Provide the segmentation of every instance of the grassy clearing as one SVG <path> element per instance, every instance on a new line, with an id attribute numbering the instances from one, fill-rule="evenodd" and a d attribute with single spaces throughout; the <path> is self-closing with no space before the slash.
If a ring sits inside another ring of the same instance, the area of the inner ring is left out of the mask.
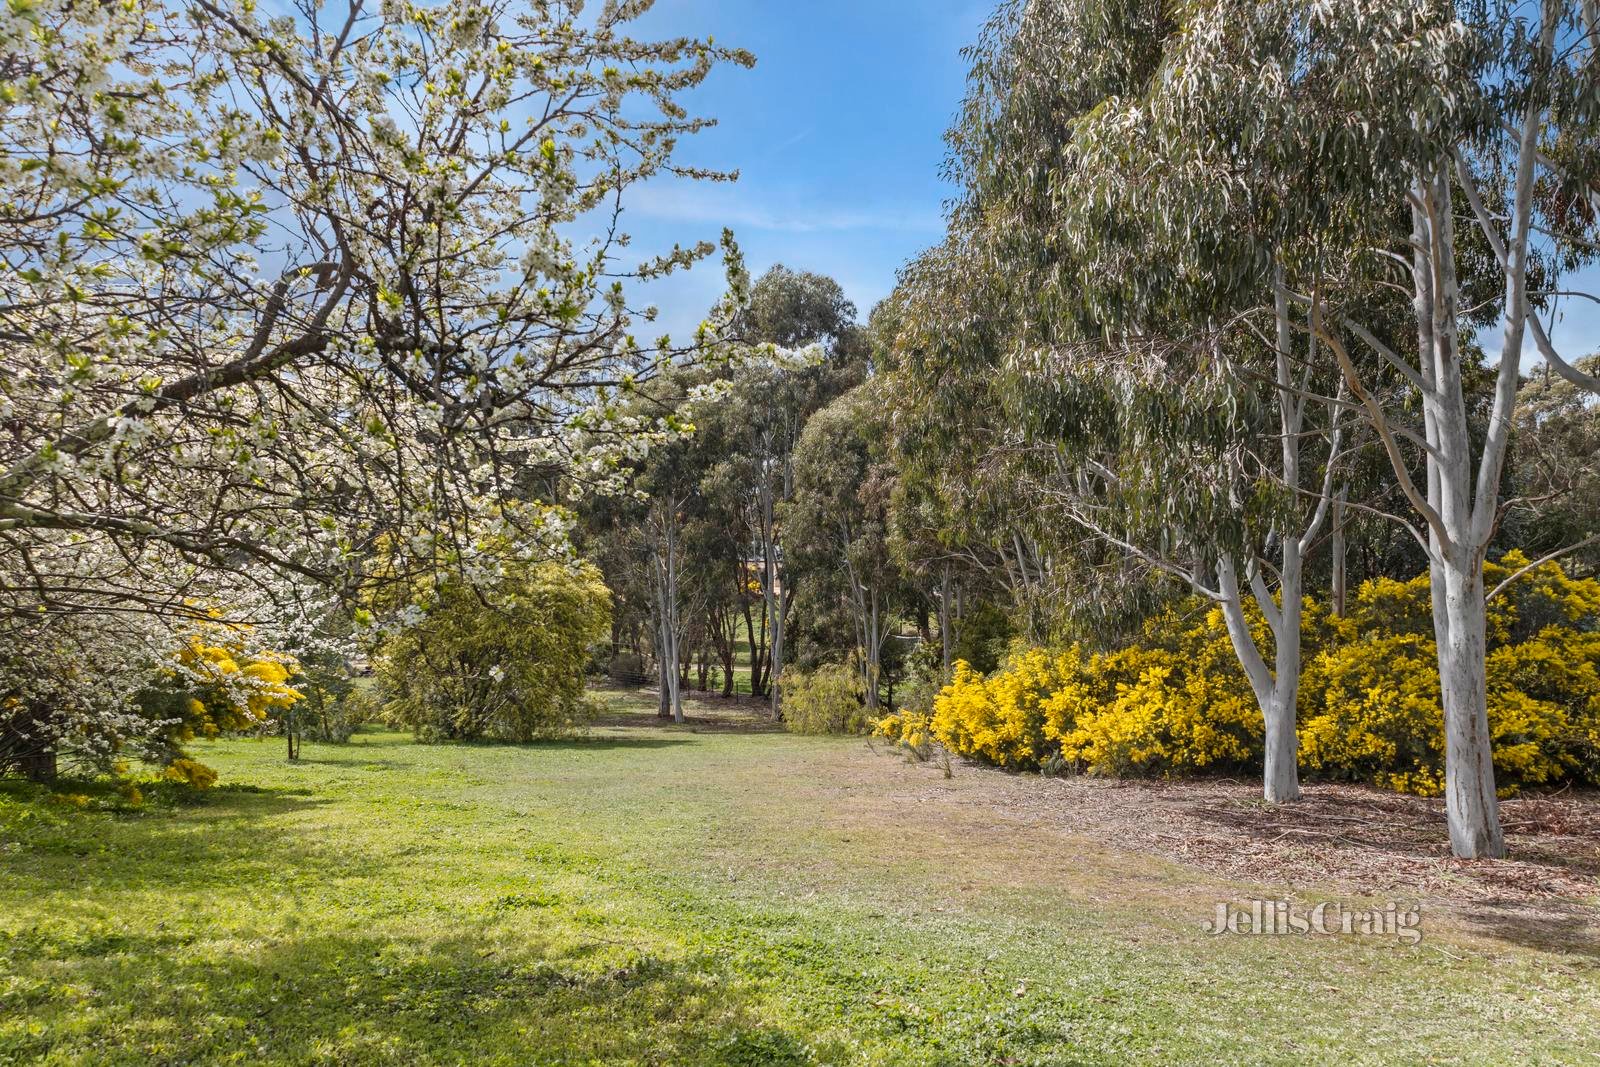
<path id="1" fill-rule="evenodd" d="M 1414 949 L 1381 939 L 1207 937 L 1199 928 L 1221 898 L 1274 894 L 1275 887 L 1239 884 L 1050 825 L 1021 825 L 984 804 L 979 773 L 958 769 L 953 780 L 870 752 L 860 741 L 802 738 L 711 724 L 664 727 L 637 701 L 586 740 L 526 747 L 421 747 L 398 735 L 364 732 L 350 746 L 306 746 L 307 761 L 289 766 L 274 742 L 236 741 L 203 746 L 227 784 L 193 806 L 157 792 L 139 813 L 82 811 L 11 788 L 0 795 L 0 1062 L 907 1064 L 1587 1062 L 1600 1053 L 1600 966 L 1585 954 L 1549 952 L 1432 928 Z"/>

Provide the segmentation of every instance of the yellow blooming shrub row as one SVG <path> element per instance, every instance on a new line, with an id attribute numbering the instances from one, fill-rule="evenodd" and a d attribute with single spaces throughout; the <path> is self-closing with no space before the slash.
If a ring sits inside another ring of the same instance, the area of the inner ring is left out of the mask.
<path id="1" fill-rule="evenodd" d="M 1138 643 L 1108 652 L 1024 650 L 1015 652 L 987 677 L 960 663 L 929 709 L 904 711 L 878 721 L 878 733 L 915 746 L 935 740 L 956 753 L 1008 768 L 1035 768 L 1061 761 L 1080 772 L 1110 775 L 1177 775 L 1218 769 L 1241 772 L 1259 767 L 1263 730 L 1260 711 L 1236 661 L 1219 611 L 1193 601 L 1150 619 Z M 1311 774 L 1428 795 L 1442 791 L 1443 727 L 1428 584 L 1425 576 L 1406 582 L 1382 579 L 1363 584 L 1344 618 L 1311 599 L 1306 604 L 1299 724 L 1302 767 Z M 1553 562 L 1527 573 L 1490 605 L 1488 673 L 1489 711 L 1498 780 L 1504 791 L 1565 781 L 1600 782 L 1600 581 L 1571 579 Z M 1528 561 L 1517 552 L 1486 568 L 1489 589 Z M 1259 641 L 1267 645 L 1262 619 L 1254 619 Z"/>

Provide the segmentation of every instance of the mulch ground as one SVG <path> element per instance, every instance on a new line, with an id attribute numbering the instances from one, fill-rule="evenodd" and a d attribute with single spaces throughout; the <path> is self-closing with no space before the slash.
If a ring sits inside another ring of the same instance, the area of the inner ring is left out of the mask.
<path id="1" fill-rule="evenodd" d="M 1501 814 L 1510 856 L 1499 861 L 1463 861 L 1450 856 L 1443 801 L 1392 793 L 1352 784 L 1306 784 L 1301 802 L 1271 807 L 1262 801 L 1259 783 L 1222 779 L 1171 781 L 1116 781 L 1085 777 L 1051 778 L 1013 774 L 959 761 L 954 773 L 983 781 L 982 791 L 1010 817 L 1090 836 L 1117 847 L 1150 853 L 1242 881 L 1360 897 L 1422 902 L 1431 909 L 1443 909 L 1486 935 L 1548 949 L 1600 956 L 1600 792 L 1569 790 L 1502 801 Z M 940 766 L 928 764 L 926 772 L 942 778 Z"/>

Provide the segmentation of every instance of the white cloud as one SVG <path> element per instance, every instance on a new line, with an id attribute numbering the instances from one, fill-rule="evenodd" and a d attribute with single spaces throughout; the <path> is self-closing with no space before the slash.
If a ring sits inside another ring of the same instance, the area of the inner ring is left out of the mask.
<path id="1" fill-rule="evenodd" d="M 796 234 L 873 230 L 937 234 L 943 231 L 943 220 L 938 214 L 925 211 L 875 207 L 847 209 L 825 206 L 794 204 L 779 206 L 751 203 L 743 191 L 730 184 L 667 185 L 657 183 L 639 186 L 629 192 L 628 211 L 632 214 L 665 221 L 694 223 Z"/>

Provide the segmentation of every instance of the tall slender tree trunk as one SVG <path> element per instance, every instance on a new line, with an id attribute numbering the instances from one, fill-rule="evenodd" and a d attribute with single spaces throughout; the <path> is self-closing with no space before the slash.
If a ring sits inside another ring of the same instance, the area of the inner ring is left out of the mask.
<path id="1" fill-rule="evenodd" d="M 1348 486 L 1343 486 L 1334 504 L 1331 543 L 1331 597 L 1333 614 L 1343 617 L 1347 614 L 1347 549 L 1345 529 L 1346 501 L 1348 497 Z"/>
<path id="2" fill-rule="evenodd" d="M 671 718 L 670 688 L 667 678 L 668 673 L 662 623 L 657 622 L 657 648 L 656 652 L 658 683 L 658 718 Z"/>
<path id="3" fill-rule="evenodd" d="M 867 600 L 866 635 L 865 703 L 869 712 L 876 712 L 880 707 L 879 686 L 881 675 L 881 649 L 882 641 L 880 604 L 876 589 L 869 591 Z"/>
<path id="4" fill-rule="evenodd" d="M 741 611 L 745 626 L 745 639 L 749 657 L 749 676 L 750 692 L 753 697 L 764 697 L 762 683 L 766 643 L 765 636 L 766 610 L 764 600 L 759 615 L 752 615 L 750 601 L 744 598 L 741 602 Z M 744 570 L 745 564 L 741 562 L 741 572 L 747 574 Z M 760 621 L 759 631 L 757 625 L 758 617 Z"/>
<path id="5" fill-rule="evenodd" d="M 760 500 L 764 575 L 763 588 L 769 648 L 767 663 L 767 679 L 772 717 L 776 720 L 781 719 L 781 701 L 780 682 L 784 660 L 785 598 L 787 591 L 780 569 L 775 519 L 775 503 L 770 476 L 763 478 Z"/>
<path id="6" fill-rule="evenodd" d="M 672 501 L 672 511 L 667 520 L 667 555 L 666 559 L 667 579 L 667 605 L 669 613 L 673 660 L 675 664 L 681 659 L 680 644 L 682 634 L 680 619 L 676 501 Z M 685 721 L 679 676 L 675 670 L 671 675 L 672 688 L 671 701 L 674 722 L 681 723 Z"/>
<path id="7" fill-rule="evenodd" d="M 678 582 L 677 499 L 668 497 L 658 501 L 657 535 L 653 555 L 656 578 L 658 629 L 658 663 L 661 685 L 661 701 L 657 712 L 663 717 L 670 715 L 678 723 L 684 722 L 680 680 L 683 672 Z"/>
<path id="8" fill-rule="evenodd" d="M 940 633 L 943 677 L 948 678 L 952 667 L 953 640 L 952 613 L 951 569 L 949 563 L 944 563 L 941 568 L 940 591 L 938 607 L 938 621 Z"/>
<path id="9" fill-rule="evenodd" d="M 1220 605 L 1233 648 L 1262 712 L 1264 729 L 1263 797 L 1270 803 L 1288 803 L 1302 796 L 1298 772 L 1298 693 L 1302 672 L 1302 638 L 1305 558 L 1327 518 L 1333 502 L 1332 488 L 1342 440 L 1339 416 L 1341 399 L 1330 403 L 1326 463 L 1313 510 L 1299 529 L 1278 530 L 1278 594 L 1275 599 L 1262 574 L 1264 563 L 1258 558 L 1246 569 L 1251 593 L 1267 624 L 1273 647 L 1271 668 L 1256 641 L 1246 617 L 1238 563 L 1230 554 L 1223 554 L 1216 569 Z M 1280 263 L 1274 272 L 1274 308 L 1276 324 L 1275 386 L 1279 416 L 1282 485 L 1296 495 L 1302 491 L 1301 440 L 1305 426 L 1305 407 L 1291 357 L 1294 336 L 1285 272 Z M 1306 364 L 1316 364 L 1316 337 L 1312 336 Z"/>
<path id="10" fill-rule="evenodd" d="M 1500 468 L 1509 431 L 1509 401 L 1513 402 L 1521 343 L 1521 280 L 1515 262 L 1508 269 L 1508 296 L 1495 410 L 1474 478 L 1473 445 L 1463 384 L 1458 329 L 1459 299 L 1450 178 L 1438 170 L 1421 180 L 1413 211 L 1415 237 L 1416 312 L 1424 388 L 1425 432 L 1429 446 L 1426 510 L 1433 613 L 1445 727 L 1446 757 L 1445 799 L 1452 851 L 1461 858 L 1498 858 L 1505 854 L 1495 784 L 1486 696 L 1486 608 L 1483 585 L 1484 554 L 1497 515 Z M 1531 162 L 1525 180 L 1519 182 L 1519 203 L 1526 199 L 1531 183 Z"/>

